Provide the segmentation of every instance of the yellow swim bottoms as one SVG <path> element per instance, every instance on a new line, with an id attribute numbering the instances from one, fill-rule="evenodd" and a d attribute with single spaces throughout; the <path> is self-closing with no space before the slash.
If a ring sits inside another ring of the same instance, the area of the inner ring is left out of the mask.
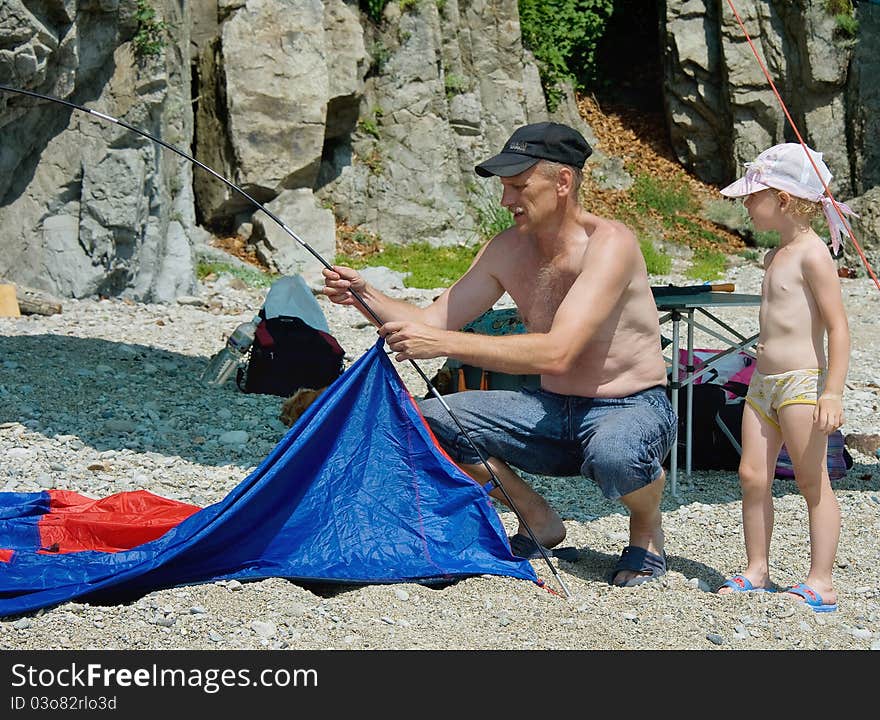
<path id="1" fill-rule="evenodd" d="M 797 404 L 816 405 L 818 397 L 824 387 L 827 369 L 799 369 L 782 373 L 764 375 L 754 370 L 749 385 L 746 400 L 760 415 L 779 428 L 778 410 L 786 405 Z"/>

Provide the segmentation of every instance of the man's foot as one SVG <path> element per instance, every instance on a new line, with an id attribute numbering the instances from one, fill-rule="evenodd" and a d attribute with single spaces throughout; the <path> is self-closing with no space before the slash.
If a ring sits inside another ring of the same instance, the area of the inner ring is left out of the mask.
<path id="1" fill-rule="evenodd" d="M 632 587 L 659 578 L 667 572 L 667 556 L 662 550 L 660 555 L 651 552 L 643 548 L 630 545 L 625 547 L 609 579 L 610 584 L 619 587 Z"/>
<path id="2" fill-rule="evenodd" d="M 560 544 L 566 538 L 566 528 L 560 516 L 546 504 L 539 513 L 532 511 L 532 516 L 528 522 L 534 536 L 543 547 L 552 548 Z M 531 539 L 528 530 L 520 523 L 516 534 Z"/>
<path id="3" fill-rule="evenodd" d="M 538 559 L 545 556 L 554 557 L 571 562 L 576 562 L 580 557 L 579 551 L 574 547 L 561 547 L 549 548 L 543 546 L 543 554 L 537 544 L 527 535 L 518 533 L 510 537 L 509 541 L 512 553 L 516 556 L 528 559 Z"/>

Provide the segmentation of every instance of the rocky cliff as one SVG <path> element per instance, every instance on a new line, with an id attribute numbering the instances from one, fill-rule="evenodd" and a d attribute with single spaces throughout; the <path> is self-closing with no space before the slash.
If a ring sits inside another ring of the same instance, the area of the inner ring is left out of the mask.
<path id="1" fill-rule="evenodd" d="M 0 277 L 67 296 L 121 295 L 145 301 L 165 301 L 192 290 L 195 257 L 209 231 L 245 236 L 265 262 L 279 272 L 315 275 L 321 266 L 303 244 L 332 261 L 338 222 L 394 244 L 423 239 L 438 244 L 475 241 L 480 206 L 498 200 L 497 180 L 477 180 L 472 165 L 497 150 L 516 125 L 552 118 L 575 124 L 592 140 L 570 97 L 551 115 L 543 98 L 536 63 L 522 44 L 516 0 L 422 0 L 388 3 L 381 18 L 369 19 L 352 0 L 5 0 L 0 11 L 0 84 L 50 95 L 116 117 L 192 155 L 253 199 L 139 134 L 61 105 L 0 90 Z M 741 0 L 736 5 L 807 141 L 825 150 L 841 199 L 863 194 L 872 208 L 870 189 L 880 184 L 880 159 L 877 148 L 880 6 L 860 2 L 858 41 L 841 39 L 824 3 Z M 785 119 L 726 4 L 689 1 L 658 4 L 668 126 L 680 162 L 703 179 L 723 183 L 764 146 L 790 138 Z M 615 163 L 597 152 L 590 164 L 601 168 Z"/>

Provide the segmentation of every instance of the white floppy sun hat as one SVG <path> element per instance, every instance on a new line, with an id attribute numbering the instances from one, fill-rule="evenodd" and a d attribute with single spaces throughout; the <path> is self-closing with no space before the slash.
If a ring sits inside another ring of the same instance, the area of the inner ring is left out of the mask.
<path id="1" fill-rule="evenodd" d="M 826 193 L 826 188 L 833 176 L 823 160 L 823 154 L 798 143 L 782 143 L 761 152 L 753 162 L 745 163 L 746 171 L 744 176 L 719 191 L 726 197 L 742 197 L 771 188 L 786 192 L 793 196 L 813 202 L 820 202 L 830 231 L 833 251 L 836 256 L 840 246 L 841 233 L 849 231 L 845 221 L 835 209 L 834 202 Z M 845 204 L 837 202 L 837 206 L 842 213 L 858 216 Z"/>
<path id="2" fill-rule="evenodd" d="M 721 190 L 721 194 L 730 197 L 741 197 L 769 188 L 773 188 L 787 192 L 794 196 L 818 203 L 825 194 L 825 186 L 832 180 L 832 175 L 823 161 L 823 154 L 804 147 L 797 143 L 784 143 L 772 147 L 764 151 L 752 162 L 744 164 L 747 170 L 744 176 Z M 821 180 L 806 154 L 809 153 L 821 175 Z"/>

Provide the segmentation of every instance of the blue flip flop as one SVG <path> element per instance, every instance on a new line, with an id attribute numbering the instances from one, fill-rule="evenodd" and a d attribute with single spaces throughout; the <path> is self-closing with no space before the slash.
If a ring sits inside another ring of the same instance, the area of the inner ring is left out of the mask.
<path id="1" fill-rule="evenodd" d="M 725 587 L 729 587 L 735 592 L 775 592 L 774 588 L 755 587 L 743 574 L 736 574 L 724 581 L 718 589 Z"/>
<path id="2" fill-rule="evenodd" d="M 813 589 L 804 583 L 799 584 L 786 588 L 782 592 L 789 593 L 801 597 L 806 605 L 816 612 L 835 612 L 838 608 L 838 603 L 825 603 L 822 597 Z"/>

